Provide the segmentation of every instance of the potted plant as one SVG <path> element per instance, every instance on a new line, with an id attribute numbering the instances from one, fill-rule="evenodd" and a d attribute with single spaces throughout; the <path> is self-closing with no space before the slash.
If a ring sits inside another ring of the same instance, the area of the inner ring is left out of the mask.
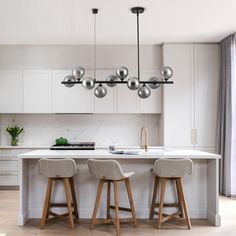
<path id="1" fill-rule="evenodd" d="M 17 146 L 18 144 L 18 140 L 19 136 L 24 130 L 24 128 L 22 128 L 16 125 L 14 125 L 6 127 L 6 131 L 11 135 L 11 146 Z"/>

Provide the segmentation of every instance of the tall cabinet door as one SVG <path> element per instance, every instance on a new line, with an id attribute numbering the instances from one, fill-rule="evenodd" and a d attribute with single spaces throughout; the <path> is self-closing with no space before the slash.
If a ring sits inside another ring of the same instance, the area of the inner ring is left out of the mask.
<path id="1" fill-rule="evenodd" d="M 215 147 L 216 137 L 216 127 L 217 111 L 218 97 L 219 75 L 219 44 L 198 44 L 194 46 L 194 54 L 195 76 L 195 117 L 195 147 Z"/>
<path id="2" fill-rule="evenodd" d="M 24 71 L 23 76 L 23 112 L 26 113 L 48 113 L 52 112 L 52 98 L 51 75 L 51 71 L 49 70 L 41 70 L 39 71 Z"/>
<path id="3" fill-rule="evenodd" d="M 171 147 L 193 147 L 192 139 L 193 115 L 193 97 L 192 99 L 193 91 L 193 46 L 188 44 L 164 44 L 163 46 L 164 66 L 170 66 L 173 70 L 174 74 L 172 78 L 175 84 L 163 86 L 164 120 L 164 145 Z"/>
<path id="4" fill-rule="evenodd" d="M 0 83 L 1 81 L 0 90 L 0 113 L 21 113 L 22 111 L 22 72 L 20 71 L 0 71 Z"/>
<path id="5" fill-rule="evenodd" d="M 93 113 L 94 111 L 94 97 L 93 90 L 87 90 L 83 88 L 81 84 L 77 84 L 70 88 L 64 86 L 61 82 L 66 75 L 71 74 L 71 71 L 63 70 L 61 71 L 53 71 L 53 112 L 58 113 Z M 91 72 L 87 70 L 87 75 L 90 76 Z"/>

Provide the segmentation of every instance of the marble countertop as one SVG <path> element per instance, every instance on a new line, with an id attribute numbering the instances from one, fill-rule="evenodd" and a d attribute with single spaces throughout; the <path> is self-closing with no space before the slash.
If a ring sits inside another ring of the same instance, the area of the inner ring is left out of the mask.
<path id="1" fill-rule="evenodd" d="M 146 152 L 137 148 L 131 149 L 127 149 L 129 151 L 133 151 L 135 152 L 140 151 L 140 153 L 138 154 L 126 155 L 128 154 L 111 154 L 108 149 L 104 149 L 100 148 L 101 149 L 89 150 L 39 150 L 31 151 L 17 156 L 22 159 L 28 159 L 51 158 L 66 158 L 81 159 L 96 158 L 107 159 L 105 158 L 112 159 L 110 158 L 117 159 L 146 159 L 169 158 L 180 158 L 203 159 L 219 159 L 222 157 L 219 155 L 200 151 L 192 150 L 167 150 L 163 148 L 151 148 Z M 121 149 L 125 151 L 125 149 Z"/>

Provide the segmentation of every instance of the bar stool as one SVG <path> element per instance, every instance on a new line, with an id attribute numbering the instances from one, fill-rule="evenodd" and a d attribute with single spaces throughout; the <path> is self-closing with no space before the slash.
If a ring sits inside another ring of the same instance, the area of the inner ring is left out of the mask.
<path id="1" fill-rule="evenodd" d="M 71 229 L 74 229 L 74 223 L 73 216 L 74 214 L 77 223 L 79 218 L 78 213 L 78 208 L 75 191 L 73 177 L 77 173 L 77 169 L 76 162 L 72 159 L 40 159 L 38 162 L 38 173 L 48 178 L 47 188 L 45 198 L 40 228 L 43 229 L 45 225 L 46 220 L 48 220 L 50 215 L 54 218 L 59 218 L 69 216 L 69 222 Z M 56 181 L 63 181 L 65 190 L 67 203 L 50 203 L 53 183 Z M 50 211 L 50 207 L 68 207 L 68 213 L 60 215 L 54 212 Z M 75 209 L 72 212 L 72 206 Z M 72 199 L 73 202 L 71 202 L 71 195 Z"/>
<path id="2" fill-rule="evenodd" d="M 100 160 L 88 159 L 88 166 L 90 173 L 94 176 L 99 179 L 98 189 L 94 209 L 92 219 L 91 229 L 93 229 L 95 224 L 103 224 L 101 223 L 107 224 L 114 223 L 116 230 L 116 235 L 119 236 L 120 234 L 120 222 L 125 222 L 129 221 L 133 223 L 135 228 L 137 227 L 137 223 L 135 210 L 132 195 L 129 178 L 134 174 L 134 172 L 124 173 L 118 161 L 112 160 Z M 96 217 L 100 201 L 102 190 L 104 183 L 107 183 L 107 212 L 105 220 L 97 220 Z M 130 205 L 131 208 L 119 207 L 118 200 L 118 192 L 117 183 L 120 182 L 125 182 L 127 192 Z M 119 210 L 133 213 L 132 214 L 132 218 L 127 219 L 119 219 Z M 113 183 L 114 191 L 114 206 L 110 205 L 110 199 L 111 183 Z M 113 220 L 110 214 L 110 209 L 115 209 L 115 219 Z"/>
<path id="3" fill-rule="evenodd" d="M 157 225 L 159 230 L 161 227 L 161 223 L 170 220 L 170 219 L 183 220 L 190 230 L 191 224 L 189 216 L 188 209 L 184 192 L 183 185 L 183 177 L 187 175 L 192 175 L 193 164 L 192 160 L 188 159 L 160 159 L 155 162 L 154 170 L 155 176 L 154 188 L 151 208 L 150 215 L 150 219 L 153 219 L 155 213 L 158 215 L 158 221 Z M 164 203 L 164 198 L 166 186 L 166 181 L 168 180 L 175 182 L 177 191 L 178 203 Z M 163 211 L 163 207 L 177 207 L 178 211 L 170 215 L 164 214 Z M 159 181 L 161 182 L 160 203 L 156 203 L 156 199 L 159 185 Z M 154 211 L 156 207 L 159 207 L 159 212 Z"/>

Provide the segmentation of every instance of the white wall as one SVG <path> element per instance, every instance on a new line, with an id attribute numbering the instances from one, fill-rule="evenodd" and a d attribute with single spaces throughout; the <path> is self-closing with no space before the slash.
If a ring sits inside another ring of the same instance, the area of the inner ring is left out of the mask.
<path id="1" fill-rule="evenodd" d="M 0 116 L 1 124 L 0 122 L 1 134 L 1 146 L 10 145 L 10 135 L 5 131 L 5 127 L 12 124 L 13 119 L 15 119 L 15 123 L 25 128 L 24 134 L 20 138 L 19 145 L 24 146 L 48 146 L 52 145 L 57 137 L 65 137 L 70 141 L 95 141 L 97 146 L 120 145 L 139 146 L 140 132 L 141 127 L 146 126 L 149 132 L 149 145 L 159 145 L 158 134 L 158 115 L 87 115 L 72 115 L 46 114 L 42 115 L 34 114 L 11 115 L 8 114 Z"/>
<path id="2" fill-rule="evenodd" d="M 89 69 L 93 68 L 93 46 L 89 45 L 22 45 L 18 46 L 0 45 L 0 69 L 71 69 L 76 66 L 82 66 L 85 68 Z M 104 69 L 114 69 L 120 66 L 127 66 L 129 70 L 137 70 L 137 51 L 136 45 L 97 45 L 97 68 Z M 141 69 L 150 70 L 160 69 L 162 65 L 162 50 L 160 45 L 140 45 L 140 61 Z"/>

